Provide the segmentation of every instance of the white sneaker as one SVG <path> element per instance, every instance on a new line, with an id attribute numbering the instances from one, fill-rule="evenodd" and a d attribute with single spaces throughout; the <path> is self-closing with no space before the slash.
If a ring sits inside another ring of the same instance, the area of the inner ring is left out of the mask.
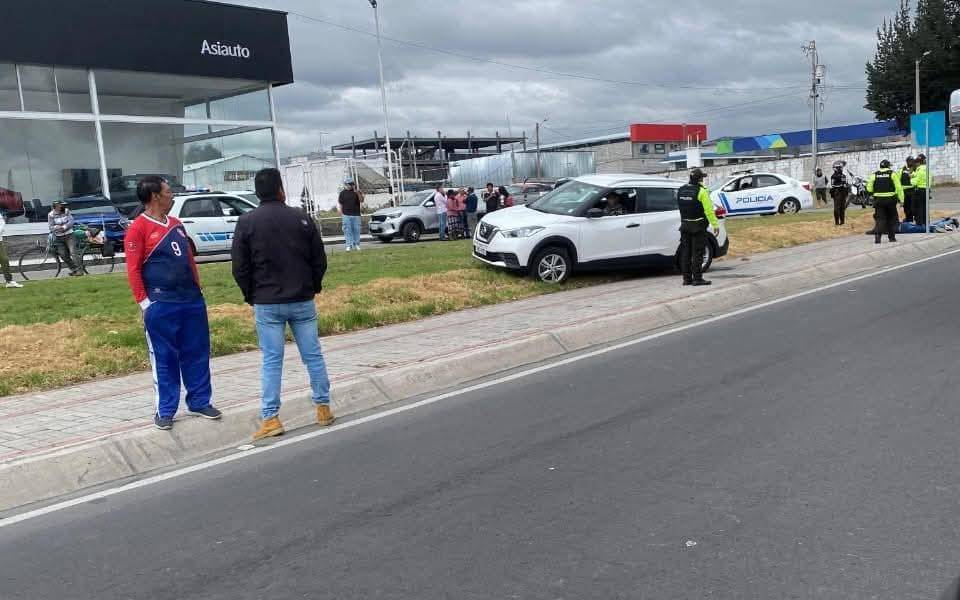
<path id="1" fill-rule="evenodd" d="M 345 249 L 345 252 L 349 252 L 353 249 L 349 246 L 348 245 Z"/>
<path id="2" fill-rule="evenodd" d="M 6 283 L 5 287 L 8 288 L 23 288 L 23 285 L 15 281 L 11 281 Z"/>
<path id="3" fill-rule="evenodd" d="M 355 245 L 357 246 L 354 246 L 354 250 L 359 251 L 361 250 L 361 247 L 359 245 Z"/>

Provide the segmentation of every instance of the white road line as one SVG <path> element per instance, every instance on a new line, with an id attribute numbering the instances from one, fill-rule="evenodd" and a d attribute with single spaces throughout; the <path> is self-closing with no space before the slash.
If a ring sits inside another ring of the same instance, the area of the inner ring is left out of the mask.
<path id="1" fill-rule="evenodd" d="M 142 479 L 116 487 L 103 490 L 29 511 L 0 520 L 0 528 L 7 527 L 82 504 L 130 491 L 295 444 L 303 443 L 312 439 L 409 411 L 457 396 L 488 388 L 546 371 L 699 327 L 817 293 L 959 253 L 959 248 L 944 253 L 867 273 L 725 313 L 668 329 L 663 331 L 559 360 L 449 392 L 345 422 L 341 424 L 284 439 L 272 444 L 225 456 Z"/>

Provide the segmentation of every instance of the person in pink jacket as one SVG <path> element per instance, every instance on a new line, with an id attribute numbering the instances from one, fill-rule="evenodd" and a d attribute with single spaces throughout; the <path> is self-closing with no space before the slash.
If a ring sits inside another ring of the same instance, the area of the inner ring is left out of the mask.
<path id="1" fill-rule="evenodd" d="M 465 210 L 465 200 L 466 196 L 462 189 L 457 191 L 449 190 L 448 195 L 448 225 L 451 238 L 456 239 L 464 237 L 464 230 L 462 218 Z"/>

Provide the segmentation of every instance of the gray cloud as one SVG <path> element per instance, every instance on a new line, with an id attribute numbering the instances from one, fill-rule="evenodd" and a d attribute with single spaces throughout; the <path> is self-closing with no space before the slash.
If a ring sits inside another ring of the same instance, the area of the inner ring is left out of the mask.
<path id="1" fill-rule="evenodd" d="M 864 0 L 789 2 L 742 0 L 736 2 L 595 0 L 590 3 L 567 0 L 379 0 L 384 35 L 484 59 L 606 79 L 657 84 L 636 85 L 579 79 L 508 67 L 384 41 L 384 53 L 392 132 L 432 135 L 439 129 L 451 135 L 507 133 L 532 135 L 534 122 L 550 116 L 541 138 L 546 142 L 624 131 L 628 123 L 650 121 L 707 122 L 711 136 L 757 134 L 809 127 L 809 60 L 800 51 L 801 44 L 816 38 L 827 73 L 827 84 L 864 86 L 864 63 L 873 56 L 876 26 L 896 9 L 899 0 Z M 384 132 L 378 85 L 375 39 L 291 14 L 289 19 L 296 83 L 277 90 L 282 152 L 291 154 L 317 148 L 323 131 L 323 146 Z M 244 4 L 299 13 L 369 32 L 373 30 L 372 12 L 367 0 L 236 0 Z M 821 122 L 830 125 L 872 120 L 872 115 L 863 109 L 863 90 L 828 90 Z"/>

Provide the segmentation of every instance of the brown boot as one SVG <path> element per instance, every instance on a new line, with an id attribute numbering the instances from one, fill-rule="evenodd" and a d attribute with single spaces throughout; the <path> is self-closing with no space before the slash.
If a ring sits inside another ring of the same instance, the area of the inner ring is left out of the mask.
<path id="1" fill-rule="evenodd" d="M 253 438 L 254 441 L 270 437 L 278 436 L 284 434 L 284 429 L 281 422 L 278 417 L 274 417 L 262 421 L 259 429 L 254 433 Z"/>
<path id="2" fill-rule="evenodd" d="M 318 404 L 316 407 L 317 424 L 321 426 L 329 426 L 336 420 L 332 413 L 328 404 Z"/>

